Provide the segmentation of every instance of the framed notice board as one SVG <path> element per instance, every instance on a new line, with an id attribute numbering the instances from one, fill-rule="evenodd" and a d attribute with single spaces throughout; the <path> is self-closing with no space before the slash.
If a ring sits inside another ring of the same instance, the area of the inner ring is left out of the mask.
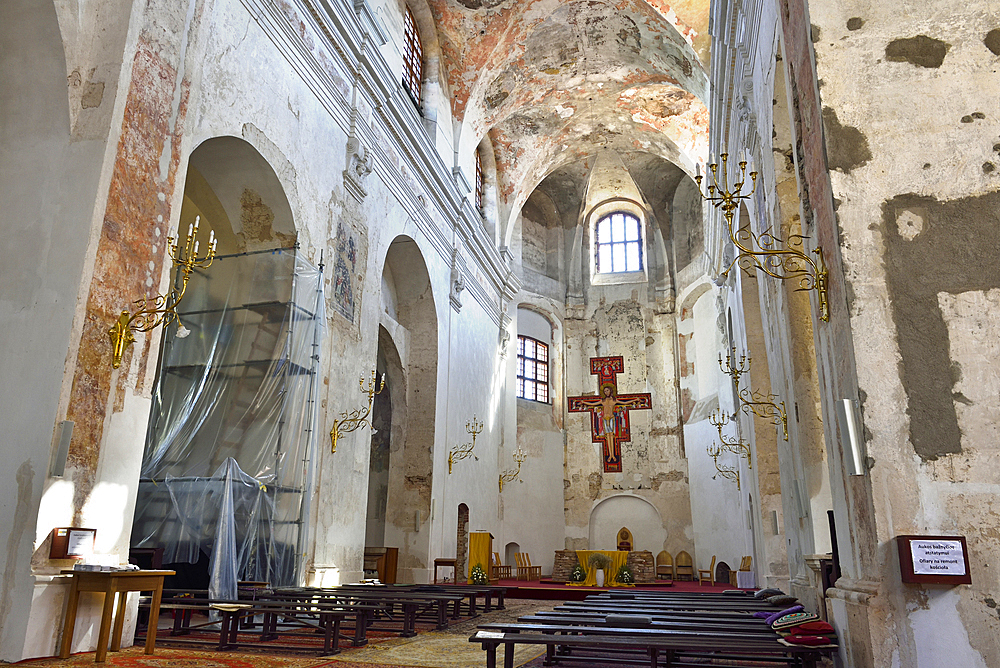
<path id="1" fill-rule="evenodd" d="M 67 559 L 82 558 L 93 555 L 96 530 L 87 528 L 61 527 L 63 528 L 53 528 L 49 559 Z"/>
<path id="2" fill-rule="evenodd" d="M 905 583 L 959 585 L 972 583 L 965 536 L 934 536 L 902 535 L 896 537 L 901 573 L 901 580 Z"/>

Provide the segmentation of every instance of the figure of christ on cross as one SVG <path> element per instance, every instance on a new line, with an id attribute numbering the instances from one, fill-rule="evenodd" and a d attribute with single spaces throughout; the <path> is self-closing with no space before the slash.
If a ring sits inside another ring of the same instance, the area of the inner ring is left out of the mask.
<path id="1" fill-rule="evenodd" d="M 618 395 L 616 375 L 624 371 L 623 356 L 591 358 L 591 374 L 598 375 L 599 395 L 568 397 L 568 412 L 590 412 L 592 425 L 592 442 L 603 444 L 603 464 L 605 472 L 622 472 L 621 451 L 621 443 L 631 441 L 629 418 L 629 411 L 633 409 L 652 409 L 650 393 Z"/>

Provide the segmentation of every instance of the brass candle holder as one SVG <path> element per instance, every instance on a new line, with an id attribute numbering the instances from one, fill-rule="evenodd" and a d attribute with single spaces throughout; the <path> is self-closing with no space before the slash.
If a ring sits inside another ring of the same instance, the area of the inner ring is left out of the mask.
<path id="1" fill-rule="evenodd" d="M 752 469 L 751 451 L 749 444 L 744 442 L 740 438 L 732 439 L 723 434 L 722 427 L 730 421 L 735 415 L 731 417 L 726 415 L 720 410 L 709 415 L 709 421 L 717 427 L 722 450 L 731 452 L 746 459 L 747 463 L 748 469 Z"/>
<path id="2" fill-rule="evenodd" d="M 740 376 L 748 372 L 752 363 L 752 358 L 747 356 L 745 353 L 740 357 L 739 362 L 736 361 L 736 350 L 734 346 L 725 359 L 725 366 L 723 366 L 723 359 L 720 352 L 719 357 L 719 366 L 722 371 L 733 378 L 734 382 L 738 387 Z"/>
<path id="3" fill-rule="evenodd" d="M 784 440 L 788 442 L 787 414 L 783 400 L 779 405 L 775 403 L 777 396 L 770 394 L 764 394 L 758 391 L 753 391 L 749 388 L 745 388 L 739 391 L 739 397 L 741 401 L 740 409 L 747 414 L 751 413 L 763 419 L 769 420 L 776 426 L 782 426 Z"/>
<path id="4" fill-rule="evenodd" d="M 468 433 L 472 435 L 472 442 L 456 446 L 449 452 L 448 462 L 450 475 L 452 473 L 453 463 L 471 456 L 475 447 L 476 436 L 483 431 L 483 423 L 474 416 L 471 422 L 467 422 L 466 429 Z M 479 457 L 476 457 L 477 462 Z"/>
<path id="5" fill-rule="evenodd" d="M 517 464 L 517 469 L 510 469 L 503 472 L 499 475 L 499 490 L 502 494 L 504 484 L 518 479 L 522 464 L 526 458 L 526 454 L 519 445 L 517 449 L 512 455 L 513 459 Z"/>
<path id="6" fill-rule="evenodd" d="M 734 228 L 735 212 L 741 201 L 751 199 L 757 184 L 757 172 L 749 173 L 752 184 L 750 192 L 743 192 L 745 182 L 747 161 L 739 161 L 739 179 L 730 189 L 727 170 L 728 154 L 720 154 L 722 175 L 720 180 L 718 163 L 713 163 L 708 166 L 713 183 L 707 187 L 708 195 L 701 191 L 702 175 L 695 176 L 701 197 L 721 211 L 726 221 L 730 238 L 740 253 L 721 275 L 726 276 L 735 263 L 750 274 L 756 269 L 774 278 L 781 280 L 796 280 L 799 284 L 798 291 L 817 290 L 821 320 L 829 321 L 828 292 L 828 275 L 821 247 L 813 250 L 816 260 L 808 256 L 803 250 L 804 235 L 790 235 L 785 240 L 769 230 L 758 235 L 748 226 Z"/>
<path id="7" fill-rule="evenodd" d="M 119 368 L 126 348 L 135 342 L 134 332 L 148 332 L 161 325 L 165 327 L 178 318 L 176 308 L 185 295 L 190 275 L 195 268 L 210 268 L 215 256 L 218 241 L 215 237 L 214 230 L 210 231 L 207 255 L 201 258 L 197 257 L 199 250 L 199 243 L 196 239 L 200 222 L 200 215 L 189 228 L 184 245 L 175 242 L 174 236 L 166 239 L 172 262 L 179 267 L 181 286 L 179 290 L 172 290 L 167 294 L 141 298 L 132 303 L 140 308 L 132 315 L 128 310 L 123 310 L 114 325 L 108 331 L 112 347 L 112 365 L 115 369 Z"/>
<path id="8" fill-rule="evenodd" d="M 718 459 L 722 454 L 725 449 L 714 442 L 707 448 L 707 452 L 713 459 L 717 474 L 728 480 L 735 482 L 738 491 L 740 491 L 740 476 L 738 468 L 718 464 Z M 713 475 L 713 480 L 717 477 Z"/>
<path id="9" fill-rule="evenodd" d="M 334 420 L 330 434 L 331 440 L 331 453 L 337 452 L 337 441 L 346 434 L 353 432 L 363 426 L 369 427 L 375 433 L 369 420 L 374 396 L 380 394 L 385 384 L 385 376 L 383 372 L 380 383 L 376 383 L 377 372 L 374 368 L 371 373 L 371 378 L 366 387 L 364 376 L 360 377 L 359 384 L 361 392 L 368 395 L 368 405 L 349 412 L 342 413 L 340 418 Z"/>

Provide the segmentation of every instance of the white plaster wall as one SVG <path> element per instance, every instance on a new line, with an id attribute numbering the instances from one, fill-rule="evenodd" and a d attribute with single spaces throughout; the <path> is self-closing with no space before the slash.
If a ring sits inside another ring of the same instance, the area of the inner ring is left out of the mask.
<path id="1" fill-rule="evenodd" d="M 596 503 L 591 514 L 589 540 L 591 549 L 604 550 L 617 550 L 618 540 L 618 532 L 624 527 L 629 529 L 633 537 L 632 549 L 636 551 L 650 551 L 654 556 L 667 547 L 667 532 L 663 525 L 663 521 L 655 507 L 645 499 L 631 495 L 615 495 Z"/>
<path id="2" fill-rule="evenodd" d="M 735 481 L 728 480 L 717 474 L 713 460 L 706 452 L 706 448 L 718 440 L 717 428 L 706 420 L 684 425 L 684 435 L 689 457 L 689 475 L 692 501 L 691 505 L 693 550 L 689 550 L 694 560 L 695 568 L 708 568 L 713 555 L 733 567 L 738 567 L 740 558 L 747 553 L 746 546 L 747 526 L 741 498 L 743 493 L 737 490 Z M 739 458 L 727 452 L 719 458 L 719 464 L 734 467 L 739 466 Z"/>
<path id="3" fill-rule="evenodd" d="M 67 65 L 54 7 L 27 2 L 9 2 L 0 7 L 0 131 L 0 251 L 0 341 L 5 352 L 0 361 L 0 401 L 4 407 L 0 420 L 0 452 L 7 464 L 8 476 L 0 487 L 0 567 L 5 574 L 0 589 L 0 660 L 20 660 L 31 653 L 28 629 L 35 591 L 31 569 L 32 555 L 54 524 L 38 512 L 56 439 L 53 427 L 58 420 L 60 395 L 67 358 L 71 359 L 73 320 L 78 310 L 77 295 L 88 264 L 86 254 L 91 241 L 92 223 L 101 213 L 94 208 L 107 144 L 99 127 L 87 136 L 71 136 L 67 86 Z M 112 95 L 101 104 L 113 107 Z M 43 606 L 50 615 L 56 610 Z"/>

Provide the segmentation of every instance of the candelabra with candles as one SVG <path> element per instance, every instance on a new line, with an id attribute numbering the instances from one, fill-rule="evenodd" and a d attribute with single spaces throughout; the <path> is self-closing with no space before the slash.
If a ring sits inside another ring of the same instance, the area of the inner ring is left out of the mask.
<path id="1" fill-rule="evenodd" d="M 176 243 L 174 237 L 167 237 L 167 243 L 173 263 L 178 266 L 181 280 L 181 286 L 164 295 L 142 298 L 132 302 L 140 308 L 133 315 L 127 310 L 123 310 L 114 325 L 108 331 L 111 342 L 113 356 L 112 365 L 116 370 L 120 366 L 125 349 L 136 341 L 133 332 L 148 332 L 161 325 L 166 326 L 178 318 L 176 307 L 184 297 L 191 273 L 195 268 L 204 269 L 210 267 L 215 256 L 218 241 L 215 236 L 214 230 L 210 231 L 207 254 L 203 257 L 197 257 L 199 250 L 199 243 L 196 239 L 200 222 L 200 215 L 190 227 L 184 244 Z"/>
<path id="2" fill-rule="evenodd" d="M 448 462 L 450 475 L 452 473 L 453 463 L 471 456 L 475 447 L 476 436 L 483 431 L 483 423 L 477 420 L 475 414 L 471 422 L 467 422 L 466 429 L 468 433 L 472 435 L 472 442 L 456 446 L 449 452 Z M 474 458 L 478 461 L 478 457 Z"/>
<path id="3" fill-rule="evenodd" d="M 749 444 L 744 442 L 738 437 L 735 439 L 731 439 L 723 434 L 722 427 L 730 421 L 735 416 L 729 416 L 720 410 L 712 412 L 709 417 L 709 421 L 717 427 L 722 450 L 731 452 L 746 459 L 748 468 L 752 470 L 751 452 Z"/>
<path id="4" fill-rule="evenodd" d="M 519 444 L 512 456 L 517 465 L 517 469 L 510 469 L 503 472 L 499 475 L 499 490 L 502 494 L 504 484 L 518 479 L 522 464 L 526 458 L 526 454 L 520 446 Z"/>
<path id="5" fill-rule="evenodd" d="M 730 480 L 736 483 L 738 492 L 740 489 L 740 476 L 738 468 L 728 466 L 719 464 L 718 459 L 722 454 L 725 449 L 714 442 L 707 448 L 707 452 L 713 459 L 715 467 L 717 471 L 717 475 L 721 475 L 726 479 Z M 717 477 L 713 475 L 713 480 Z"/>
<path id="6" fill-rule="evenodd" d="M 734 346 L 725 359 L 725 366 L 723 366 L 723 359 L 720 352 L 718 361 L 721 371 L 732 377 L 735 384 L 739 385 L 740 376 L 748 372 L 752 363 L 752 358 L 744 354 L 740 358 L 738 363 L 736 360 L 736 350 Z"/>
<path id="7" fill-rule="evenodd" d="M 816 261 L 803 252 L 804 236 L 791 234 L 785 240 L 769 230 L 757 235 L 750 225 L 734 228 L 735 212 L 741 201 L 751 199 L 757 184 L 757 172 L 749 172 L 752 184 L 750 192 L 744 192 L 747 161 L 739 161 L 739 180 L 730 188 L 728 178 L 728 153 L 721 153 L 721 180 L 719 174 L 719 166 L 716 162 L 709 165 L 713 183 L 707 187 L 708 195 L 704 194 L 701 189 L 702 177 L 699 173 L 695 178 L 702 198 L 721 211 L 726 221 L 730 238 L 740 253 L 721 275 L 727 275 L 733 264 L 737 264 L 749 274 L 756 268 L 770 276 L 782 280 L 798 280 L 800 291 L 817 290 L 821 320 L 829 321 L 829 311 L 827 293 L 828 275 L 821 248 L 813 249 Z"/>
<path id="8" fill-rule="evenodd" d="M 334 420 L 330 434 L 331 440 L 331 452 L 336 453 L 338 439 L 364 426 L 369 427 L 374 435 L 376 431 L 368 419 L 372 409 L 374 396 L 380 394 L 385 384 L 385 373 L 382 374 L 380 383 L 376 383 L 377 377 L 377 372 L 374 368 L 371 373 L 371 378 L 366 387 L 364 376 L 360 377 L 359 384 L 361 392 L 368 395 L 368 405 L 352 411 L 342 413 L 340 418 Z"/>

